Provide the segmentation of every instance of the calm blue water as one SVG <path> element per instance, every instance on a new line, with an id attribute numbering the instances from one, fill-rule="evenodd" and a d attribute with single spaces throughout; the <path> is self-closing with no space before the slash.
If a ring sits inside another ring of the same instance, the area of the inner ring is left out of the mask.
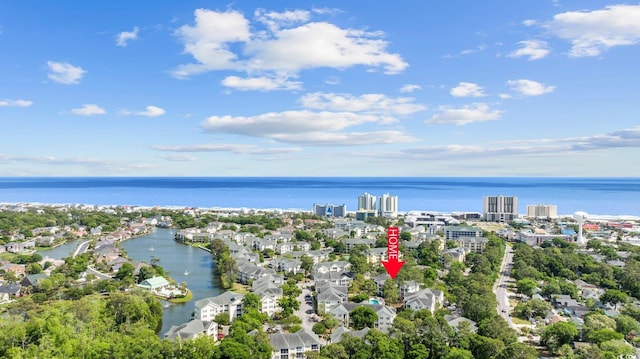
<path id="1" fill-rule="evenodd" d="M 387 192 L 399 196 L 399 210 L 472 211 L 481 212 L 483 195 L 513 195 L 519 197 L 519 213 L 525 213 L 527 204 L 545 203 L 558 205 L 559 213 L 564 214 L 582 210 L 593 214 L 640 215 L 640 178 L 403 178 L 324 177 L 320 178 L 268 177 L 230 177 L 154 177 L 128 178 L 124 177 L 90 178 L 81 177 L 59 178 L 25 178 L 0 178 L 0 202 L 80 203 L 110 205 L 175 206 L 204 207 L 310 209 L 314 203 L 346 204 L 349 210 L 356 210 L 357 196 L 365 192 L 380 195 Z"/>

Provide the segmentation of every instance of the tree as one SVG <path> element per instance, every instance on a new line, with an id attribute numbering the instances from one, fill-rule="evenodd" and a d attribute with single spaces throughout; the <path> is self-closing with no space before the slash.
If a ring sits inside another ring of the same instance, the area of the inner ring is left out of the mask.
<path id="1" fill-rule="evenodd" d="M 546 327 L 541 337 L 541 343 L 547 346 L 550 350 L 555 350 L 561 347 L 562 345 L 571 343 L 576 336 L 578 335 L 578 331 L 574 323 L 570 322 L 558 322 Z"/>
<path id="2" fill-rule="evenodd" d="M 133 265 L 128 262 L 124 262 L 114 277 L 120 280 L 124 280 L 128 278 L 133 279 L 133 273 L 135 269 Z"/>
<path id="3" fill-rule="evenodd" d="M 473 355 L 470 351 L 462 349 L 457 348 L 453 347 L 449 353 L 443 358 L 448 359 L 474 359 Z"/>
<path id="4" fill-rule="evenodd" d="M 378 319 L 378 316 L 373 309 L 363 306 L 359 306 L 350 312 L 350 318 L 353 324 L 353 326 L 357 331 L 366 327 L 373 328 L 375 323 Z"/>
<path id="5" fill-rule="evenodd" d="M 259 311 L 261 307 L 261 302 L 260 298 L 257 294 L 253 293 L 246 293 L 242 300 L 243 308 L 244 309 L 253 309 L 257 311 Z"/>
<path id="6" fill-rule="evenodd" d="M 497 357 L 497 359 L 537 359 L 539 356 L 535 348 L 524 343 L 514 342 L 506 347 Z"/>
<path id="7" fill-rule="evenodd" d="M 313 324 L 312 330 L 315 334 L 320 335 L 326 334 L 327 328 L 324 323 L 320 322 Z"/>
<path id="8" fill-rule="evenodd" d="M 370 357 L 384 359 L 403 359 L 403 351 L 399 341 L 396 339 L 384 334 L 378 330 L 372 329 L 365 335 L 364 340 L 370 345 L 371 349 Z"/>
<path id="9" fill-rule="evenodd" d="M 616 318 L 616 328 L 617 332 L 621 333 L 624 335 L 626 335 L 633 332 L 637 332 L 640 328 L 640 326 L 637 321 L 633 318 L 629 316 L 625 315 L 621 315 Z"/>
<path id="10" fill-rule="evenodd" d="M 278 299 L 278 303 L 282 310 L 281 313 L 282 317 L 286 318 L 293 314 L 294 311 L 299 309 L 300 307 L 300 303 L 296 298 L 288 296 L 281 297 L 283 298 Z"/>
<path id="11" fill-rule="evenodd" d="M 627 295 L 623 292 L 619 290 L 613 289 L 607 289 L 604 294 L 600 297 L 601 302 L 606 303 L 608 303 L 614 305 L 617 309 L 617 305 L 620 303 L 626 303 L 627 299 Z"/>
<path id="12" fill-rule="evenodd" d="M 400 299 L 399 296 L 399 292 L 397 284 L 398 283 L 394 280 L 386 280 L 383 285 L 383 297 L 386 303 L 389 304 L 394 304 L 398 303 Z"/>
<path id="13" fill-rule="evenodd" d="M 535 280 L 528 278 L 519 279 L 516 283 L 518 293 L 524 294 L 525 295 L 531 297 L 534 293 L 535 288 L 537 288 L 537 284 Z"/>
<path id="14" fill-rule="evenodd" d="M 539 299 L 533 299 L 525 302 L 519 303 L 514 309 L 514 315 L 522 319 L 528 319 L 534 317 L 540 317 L 544 318 L 551 312 L 552 308 L 550 304 Z"/>
<path id="15" fill-rule="evenodd" d="M 313 259 L 305 254 L 300 259 L 301 263 L 301 267 L 305 272 L 308 275 L 311 271 L 313 267 L 314 263 Z"/>

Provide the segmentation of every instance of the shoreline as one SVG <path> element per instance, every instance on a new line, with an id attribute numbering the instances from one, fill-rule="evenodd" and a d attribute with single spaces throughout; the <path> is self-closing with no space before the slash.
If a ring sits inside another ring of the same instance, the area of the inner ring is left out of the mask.
<path id="1" fill-rule="evenodd" d="M 120 208 L 125 208 L 145 210 L 174 210 L 197 209 L 201 211 L 205 211 L 248 214 L 265 213 L 312 213 L 312 210 L 300 208 L 253 207 L 194 207 L 186 205 L 152 205 L 105 204 L 71 203 L 55 202 L 0 202 L 0 207 L 5 206 L 34 207 L 94 207 L 91 209 Z M 640 214 L 607 214 L 589 213 L 589 220 L 593 221 L 604 220 L 623 220 L 640 221 Z M 412 213 L 435 213 L 445 215 L 459 213 L 481 213 L 477 211 L 466 211 L 462 210 L 448 211 L 443 211 L 432 209 L 412 209 L 407 211 L 398 211 L 398 215 L 409 215 Z M 572 214 L 559 214 L 557 220 L 572 216 Z M 356 211 L 347 211 L 347 215 L 355 215 Z M 523 214 L 519 214 L 521 218 L 525 218 Z"/>

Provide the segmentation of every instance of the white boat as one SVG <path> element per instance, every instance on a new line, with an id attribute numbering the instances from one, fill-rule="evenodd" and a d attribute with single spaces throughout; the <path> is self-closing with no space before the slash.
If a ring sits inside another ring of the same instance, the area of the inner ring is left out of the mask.
<path id="1" fill-rule="evenodd" d="M 186 271 L 182 274 L 185 276 L 187 276 L 191 273 L 189 271 L 185 270 Z"/>
<path id="2" fill-rule="evenodd" d="M 154 247 L 152 245 L 149 249 L 149 251 L 154 251 Z"/>

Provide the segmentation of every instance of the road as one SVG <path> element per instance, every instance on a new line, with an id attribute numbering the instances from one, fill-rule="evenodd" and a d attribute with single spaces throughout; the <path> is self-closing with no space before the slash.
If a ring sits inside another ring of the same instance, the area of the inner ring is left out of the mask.
<path id="1" fill-rule="evenodd" d="M 302 321 L 301 326 L 305 329 L 311 331 L 313 326 L 316 322 L 311 320 L 311 318 L 317 318 L 313 305 L 306 303 L 305 298 L 306 295 L 311 295 L 311 290 L 307 287 L 314 283 L 311 281 L 305 281 L 301 283 L 298 283 L 298 287 L 301 288 L 302 292 L 297 298 L 300 303 L 300 309 L 294 312 L 295 315 L 299 317 Z M 313 311 L 313 314 L 306 314 L 309 310 Z"/>
<path id="2" fill-rule="evenodd" d="M 509 299 L 507 293 L 507 284 L 513 263 L 513 248 L 507 245 L 505 251 L 500 269 L 500 275 L 493 287 L 493 291 L 496 296 L 497 302 L 498 302 L 497 307 L 498 314 L 505 319 L 510 327 L 517 330 L 517 328 L 510 318 L 510 308 Z"/>
<path id="3" fill-rule="evenodd" d="M 105 279 L 112 279 L 112 277 L 96 270 L 89 266 L 88 265 L 86 272 L 88 274 L 92 274 L 96 276 L 96 278 L 100 280 Z"/>
<path id="4" fill-rule="evenodd" d="M 85 241 L 79 244 L 74 253 L 73 256 L 74 257 L 78 255 L 80 255 L 86 252 L 88 248 L 91 241 L 89 240 L 87 241 Z"/>

